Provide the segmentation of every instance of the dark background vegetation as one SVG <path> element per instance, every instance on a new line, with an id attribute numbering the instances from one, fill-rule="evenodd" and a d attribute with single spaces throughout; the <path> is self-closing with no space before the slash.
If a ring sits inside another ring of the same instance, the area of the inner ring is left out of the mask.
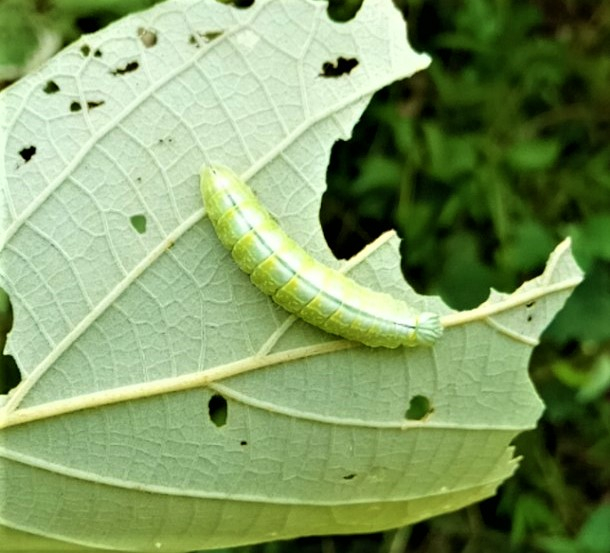
<path id="1" fill-rule="evenodd" d="M 458 512 L 385 534 L 301 539 L 230 550 L 235 553 L 477 553 L 481 552 L 610 553 L 610 2 L 601 0 L 402 0 L 397 3 L 408 19 L 410 40 L 416 49 L 428 52 L 435 59 L 428 70 L 379 92 L 348 142 L 335 145 L 321 216 L 327 239 L 338 257 L 350 256 L 385 229 L 395 227 L 403 239 L 404 273 L 419 292 L 440 294 L 448 304 L 459 309 L 473 307 L 485 299 L 491 286 L 506 292 L 541 272 L 550 250 L 563 238 L 571 235 L 578 261 L 587 273 L 585 280 L 546 332 L 532 359 L 530 373 L 548 408 L 537 429 L 518 437 L 515 446 L 524 459 L 515 477 L 504 484 L 496 497 Z M 0 0 L 0 80 L 12 81 L 38 46 L 41 30 L 51 30 L 65 45 L 83 32 L 93 31 L 131 10 L 146 8 L 155 0 L 78 2 L 74 0 Z M 330 14 L 337 19 L 347 19 L 358 9 L 358 0 L 330 0 Z M 0 360 L 0 392 L 8 390 L 19 376 L 10 358 Z M 0 295 L 0 347 L 11 324 L 9 302 Z"/>

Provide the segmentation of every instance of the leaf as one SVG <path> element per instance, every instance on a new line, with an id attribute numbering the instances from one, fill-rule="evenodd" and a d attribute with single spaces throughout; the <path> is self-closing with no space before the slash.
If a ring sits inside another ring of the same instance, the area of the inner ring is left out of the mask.
<path id="1" fill-rule="evenodd" d="M 526 374 L 527 361 L 539 335 L 582 277 L 565 242 L 556 249 L 543 275 L 509 295 L 494 292 L 486 303 L 470 312 L 454 313 L 438 299 L 419 297 L 403 282 L 395 235 L 387 234 L 342 266 L 327 248 L 317 219 L 330 149 L 335 140 L 347 138 L 374 91 L 427 65 L 428 57 L 414 53 L 405 42 L 405 24 L 389 0 L 367 0 L 354 19 L 341 25 L 327 19 L 324 2 L 260 0 L 244 11 L 211 1 L 167 2 L 80 40 L 0 96 L 2 165 L 0 284 L 9 292 L 15 314 L 7 349 L 20 366 L 23 381 L 0 401 L 0 470 L 1 524 L 8 528 L 74 544 L 137 551 L 179 551 L 230 546 L 310 534 L 369 532 L 402 525 L 455 509 L 490 495 L 517 468 L 510 442 L 516 434 L 534 425 L 543 408 Z M 375 350 L 337 339 L 290 316 L 261 294 L 236 267 L 203 216 L 197 174 L 203 162 L 223 163 L 242 174 L 290 235 L 317 257 L 348 272 L 357 280 L 443 314 L 446 333 L 434 349 Z M 343 75 L 324 76 L 340 59 L 359 62 Z"/>
<path id="2" fill-rule="evenodd" d="M 597 552 L 602 553 L 607 550 L 610 543 L 610 505 L 601 505 L 595 509 L 581 529 L 578 535 L 577 542 L 578 548 L 591 553 Z"/>
<path id="3" fill-rule="evenodd" d="M 506 158 L 508 162 L 514 169 L 522 171 L 542 170 L 549 169 L 557 160 L 560 153 L 561 147 L 559 142 L 547 139 L 533 139 L 531 140 L 519 142 L 512 146 L 507 153 Z"/>

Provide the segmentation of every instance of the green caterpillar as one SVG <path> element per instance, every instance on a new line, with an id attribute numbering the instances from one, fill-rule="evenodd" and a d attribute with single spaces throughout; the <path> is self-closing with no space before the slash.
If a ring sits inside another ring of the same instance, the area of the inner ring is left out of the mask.
<path id="1" fill-rule="evenodd" d="M 229 250 L 238 266 L 249 275 L 252 282 L 280 306 L 311 324 L 333 334 L 374 347 L 431 346 L 441 335 L 443 330 L 438 314 L 428 312 L 418 313 L 402 301 L 363 286 L 337 271 L 324 265 L 313 258 L 285 233 L 258 200 L 249 187 L 227 168 L 216 166 L 204 166 L 201 171 L 200 188 L 206 211 L 222 244 Z"/>

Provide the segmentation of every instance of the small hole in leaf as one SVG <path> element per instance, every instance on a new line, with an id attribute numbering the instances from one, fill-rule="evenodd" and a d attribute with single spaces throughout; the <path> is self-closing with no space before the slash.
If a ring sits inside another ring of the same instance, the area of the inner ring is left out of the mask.
<path id="1" fill-rule="evenodd" d="M 139 214 L 131 217 L 130 220 L 133 227 L 138 233 L 142 234 L 146 232 L 147 220 L 144 214 Z"/>
<path id="2" fill-rule="evenodd" d="M 354 58 L 349 58 L 339 57 L 335 63 L 328 61 L 322 65 L 322 71 L 319 76 L 326 77 L 339 77 L 343 75 L 348 74 L 359 64 L 358 60 Z"/>
<path id="3" fill-rule="evenodd" d="M 80 50 L 82 55 L 85 57 L 89 56 L 91 50 L 89 46 L 85 44 L 86 45 L 81 46 Z"/>
<path id="4" fill-rule="evenodd" d="M 226 2 L 226 3 L 240 9 L 248 8 L 254 4 L 254 0 L 230 0 Z"/>
<path id="5" fill-rule="evenodd" d="M 227 402 L 224 397 L 218 394 L 214 394 L 210 399 L 208 403 L 208 410 L 210 419 L 217 427 L 221 427 L 225 425 L 227 421 L 228 409 Z"/>
<path id="6" fill-rule="evenodd" d="M 80 103 L 76 101 L 75 101 L 70 104 L 70 111 L 73 112 L 77 112 L 81 111 L 82 107 Z"/>
<path id="7" fill-rule="evenodd" d="M 351 473 L 341 477 L 345 480 L 351 480 L 355 478 L 356 476 L 356 474 L 355 473 Z"/>
<path id="8" fill-rule="evenodd" d="M 202 38 L 207 42 L 210 42 L 221 36 L 223 33 L 223 31 L 211 31 L 201 34 Z"/>
<path id="9" fill-rule="evenodd" d="M 37 150 L 35 146 L 31 146 L 27 147 L 20 150 L 19 154 L 26 163 L 30 161 L 33 156 L 35 155 Z"/>
<path id="10" fill-rule="evenodd" d="M 94 52 L 94 57 L 98 58 L 102 57 L 102 53 L 101 50 L 97 49 Z"/>
<path id="11" fill-rule="evenodd" d="M 47 94 L 53 94 L 59 91 L 60 89 L 56 82 L 52 80 L 48 80 L 43 89 L 43 91 Z"/>
<path id="12" fill-rule="evenodd" d="M 5 394 L 9 391 L 17 386 L 21 380 L 21 375 L 17 365 L 13 357 L 1 354 L 5 346 L 7 336 L 13 325 L 13 312 L 9 296 L 0 287 L 0 395 Z"/>
<path id="13" fill-rule="evenodd" d="M 429 400 L 427 397 L 421 395 L 417 395 L 412 397 L 410 401 L 409 406 L 405 414 L 405 418 L 408 420 L 421 420 L 428 415 L 434 411 Z"/>
<path id="14" fill-rule="evenodd" d="M 105 104 L 105 101 L 101 100 L 102 101 L 88 101 L 87 104 L 88 109 L 90 110 L 103 105 Z"/>
<path id="15" fill-rule="evenodd" d="M 241 440 L 243 441 L 240 441 L 240 445 L 243 446 L 249 445 L 247 444 L 249 443 L 245 440 Z"/>
<path id="16" fill-rule="evenodd" d="M 145 47 L 149 48 L 155 46 L 157 43 L 157 34 L 153 30 L 142 28 L 138 28 L 137 32 L 140 39 Z"/>
<path id="17" fill-rule="evenodd" d="M 139 68 L 139 64 L 137 61 L 133 61 L 128 63 L 124 66 L 118 68 L 110 73 L 116 76 L 117 75 L 123 75 L 127 73 L 132 72 L 138 69 Z"/>
<path id="18" fill-rule="evenodd" d="M 329 16 L 333 21 L 344 22 L 352 19 L 359 10 L 362 4 L 362 0 L 351 1 L 347 2 L 344 0 L 329 0 L 327 12 Z"/>

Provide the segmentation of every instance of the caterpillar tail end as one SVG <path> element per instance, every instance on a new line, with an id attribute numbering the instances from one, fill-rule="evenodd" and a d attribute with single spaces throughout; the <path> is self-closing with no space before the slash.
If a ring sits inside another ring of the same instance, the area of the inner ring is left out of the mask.
<path id="1" fill-rule="evenodd" d="M 419 344 L 426 346 L 431 346 L 443 335 L 443 327 L 440 320 L 440 316 L 438 314 L 429 312 L 422 312 L 417 319 L 417 325 L 415 331 L 416 339 Z"/>

